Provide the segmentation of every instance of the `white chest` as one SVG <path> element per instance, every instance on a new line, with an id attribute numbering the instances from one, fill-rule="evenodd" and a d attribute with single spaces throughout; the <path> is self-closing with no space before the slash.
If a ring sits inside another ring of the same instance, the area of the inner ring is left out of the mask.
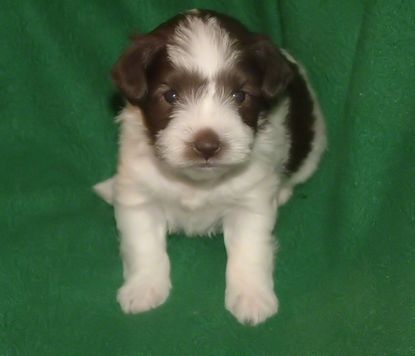
<path id="1" fill-rule="evenodd" d="M 168 230 L 172 232 L 182 231 L 188 235 L 207 235 L 221 231 L 222 220 L 227 211 L 232 207 L 232 200 L 229 196 L 213 191 L 197 191 L 189 189 L 182 192 L 173 200 L 166 200 L 160 201 L 167 222 Z"/>

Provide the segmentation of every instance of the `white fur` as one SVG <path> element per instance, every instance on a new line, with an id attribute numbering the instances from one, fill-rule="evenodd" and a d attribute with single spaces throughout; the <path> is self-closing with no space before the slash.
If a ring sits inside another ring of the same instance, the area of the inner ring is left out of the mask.
<path id="1" fill-rule="evenodd" d="M 119 292 L 118 299 L 123 310 L 129 313 L 140 312 L 156 307 L 165 301 L 170 290 L 169 267 L 165 238 L 166 231 L 182 231 L 189 235 L 208 234 L 224 230 L 225 242 L 228 255 L 226 301 L 226 306 L 240 322 L 256 325 L 277 312 L 278 302 L 273 289 L 273 238 L 272 231 L 276 215 L 276 197 L 280 181 L 279 172 L 288 147 L 282 123 L 287 111 L 286 103 L 275 110 L 270 118 L 271 123 L 256 142 L 249 163 L 211 181 L 199 183 L 191 180 L 184 179 L 168 166 L 160 163 L 148 144 L 140 110 L 128 105 L 119 117 L 122 125 L 121 132 L 120 162 L 117 175 L 113 179 L 114 188 L 110 188 L 111 181 L 106 181 L 105 194 L 114 191 L 114 196 L 106 196 L 106 200 L 114 202 L 118 227 L 121 233 L 121 251 L 124 263 L 125 283 Z"/>
<path id="2" fill-rule="evenodd" d="M 121 243 L 121 251 L 123 258 L 125 283 L 118 293 L 118 300 L 124 312 L 129 313 L 133 313 L 142 312 L 160 305 L 167 299 L 171 287 L 170 278 L 170 263 L 166 251 L 166 227 L 159 223 L 162 219 L 162 212 L 158 207 L 149 205 L 141 206 L 124 206 L 121 204 L 117 204 L 115 209 L 116 215 L 117 226 L 122 236 Z"/>
<path id="3" fill-rule="evenodd" d="M 284 178 L 283 169 L 290 147 L 290 139 L 283 123 L 288 111 L 289 98 L 269 113 L 267 119 L 268 123 L 255 139 L 252 132 L 239 118 L 236 108 L 218 94 L 212 77 L 216 72 L 232 64 L 238 54 L 232 51 L 231 40 L 212 18 L 207 24 L 196 18 L 189 18 L 187 26 L 179 27 L 176 33 L 178 45 L 169 47 L 168 52 L 175 65 L 203 73 L 210 81 L 205 93 L 197 99 L 186 102 L 174 112 L 173 118 L 164 131 L 160 132 L 157 141 L 157 154 L 148 139 L 142 113 L 139 108 L 127 105 L 119 116 L 121 126 L 119 163 L 117 173 L 113 178 L 97 185 L 95 189 L 106 201 L 114 204 L 117 224 L 120 232 L 125 281 L 118 294 L 118 300 L 123 310 L 128 313 L 142 312 L 160 305 L 167 299 L 170 289 L 170 265 L 166 250 L 166 236 L 168 232 L 181 231 L 189 235 L 208 234 L 223 230 L 227 255 L 225 306 L 242 323 L 259 324 L 278 311 L 278 301 L 274 291 L 273 279 L 275 240 L 272 232 L 276 221 L 277 207 L 289 199 L 294 185 L 307 179 L 316 168 L 320 156 L 325 146 L 324 129 L 321 113 L 316 102 L 316 138 L 311 152 L 298 172 L 288 180 Z M 206 128 L 214 130 L 228 147 L 224 155 L 216 159 L 219 167 L 199 168 L 183 156 L 186 145 L 196 132 Z"/>
<path id="4" fill-rule="evenodd" d="M 113 204 L 113 198 L 114 194 L 113 190 L 114 184 L 114 180 L 115 179 L 111 178 L 97 184 L 93 187 L 93 189 L 97 195 L 98 195 L 109 204 Z"/>
<path id="5" fill-rule="evenodd" d="M 212 17 L 205 21 L 200 18 L 192 16 L 188 16 L 186 21 L 179 25 L 176 30 L 176 34 L 173 40 L 174 45 L 168 45 L 167 48 L 169 57 L 173 64 L 179 67 L 185 68 L 190 71 L 197 71 L 207 77 L 213 77 L 219 70 L 223 70 L 232 65 L 238 57 L 238 52 L 233 49 L 233 43 L 227 32 L 220 27 L 216 19 Z"/>

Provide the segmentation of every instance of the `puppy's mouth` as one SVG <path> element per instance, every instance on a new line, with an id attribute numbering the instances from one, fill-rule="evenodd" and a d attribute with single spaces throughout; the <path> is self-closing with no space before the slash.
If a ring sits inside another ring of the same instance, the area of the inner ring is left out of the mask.
<path id="1" fill-rule="evenodd" d="M 205 161 L 207 162 L 204 162 L 198 163 L 194 165 L 195 168 L 206 169 L 212 169 L 220 167 L 221 165 L 217 163 L 213 162 Z"/>

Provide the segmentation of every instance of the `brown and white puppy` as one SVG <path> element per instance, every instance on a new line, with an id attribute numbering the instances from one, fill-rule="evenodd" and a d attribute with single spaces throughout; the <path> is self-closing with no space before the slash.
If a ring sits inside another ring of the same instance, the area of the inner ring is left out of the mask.
<path id="1" fill-rule="evenodd" d="M 105 200 L 114 205 L 117 224 L 120 233 L 125 282 L 118 292 L 118 300 L 125 313 L 138 313 L 157 307 L 166 301 L 170 290 L 170 264 L 166 249 L 167 232 L 181 231 L 189 235 L 203 235 L 223 231 L 227 257 L 225 306 L 241 323 L 258 324 L 277 312 L 278 303 L 274 290 L 273 274 L 275 242 L 272 232 L 277 218 L 277 207 L 288 200 L 295 184 L 303 182 L 315 171 L 326 143 L 323 117 L 303 71 L 289 55 L 279 49 L 266 37 L 249 31 L 235 19 L 208 10 L 193 10 L 177 16 L 145 35 L 137 36 L 113 68 L 113 79 L 128 103 L 118 117 L 121 126 L 118 174 L 94 188 Z"/>

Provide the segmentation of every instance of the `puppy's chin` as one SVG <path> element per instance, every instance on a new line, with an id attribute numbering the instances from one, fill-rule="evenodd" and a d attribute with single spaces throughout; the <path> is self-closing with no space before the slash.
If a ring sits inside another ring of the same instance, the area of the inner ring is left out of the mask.
<path id="1" fill-rule="evenodd" d="M 216 161 L 211 163 L 195 162 L 187 162 L 173 163 L 159 157 L 160 163 L 172 173 L 177 176 L 184 178 L 184 179 L 202 183 L 210 181 L 217 181 L 225 176 L 232 175 L 233 172 L 237 172 L 246 165 L 246 161 L 239 162 L 225 163 L 218 162 Z"/>
<path id="2" fill-rule="evenodd" d="M 232 171 L 232 167 L 228 166 L 208 165 L 194 165 L 196 166 L 191 166 L 180 169 L 180 173 L 187 178 L 197 182 L 213 181 L 219 179 L 231 171 Z"/>

